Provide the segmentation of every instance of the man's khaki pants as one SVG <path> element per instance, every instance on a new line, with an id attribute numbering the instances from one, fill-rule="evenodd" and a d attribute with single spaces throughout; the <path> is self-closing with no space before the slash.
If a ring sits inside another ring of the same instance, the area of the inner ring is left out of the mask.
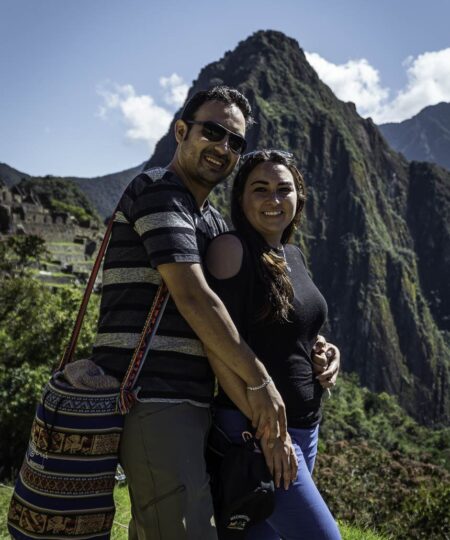
<path id="1" fill-rule="evenodd" d="M 185 403 L 152 403 L 137 403 L 125 419 L 125 424 L 120 446 L 120 461 L 127 476 L 132 508 L 132 517 L 129 529 L 129 540 L 218 540 L 213 515 L 213 508 L 204 457 L 205 444 L 210 422 L 210 409 L 195 406 Z"/>

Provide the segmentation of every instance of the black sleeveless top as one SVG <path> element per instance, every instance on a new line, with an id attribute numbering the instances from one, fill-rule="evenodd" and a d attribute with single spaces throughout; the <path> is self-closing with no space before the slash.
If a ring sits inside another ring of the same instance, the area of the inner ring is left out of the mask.
<path id="1" fill-rule="evenodd" d="M 257 279 L 251 257 L 245 244 L 243 262 L 238 274 L 229 279 L 218 280 L 206 272 L 211 288 L 220 296 L 240 333 L 258 357 L 265 365 L 285 403 L 287 416 L 288 426 L 295 428 L 311 428 L 321 421 L 321 400 L 323 391 L 312 370 L 311 351 L 321 327 L 326 319 L 327 303 L 308 274 L 302 252 L 297 246 L 289 244 L 285 247 L 285 255 L 294 292 L 293 308 L 289 316 L 289 322 L 256 322 L 255 318 L 258 302 L 266 293 L 262 283 Z M 215 404 L 220 407 L 237 408 L 220 387 Z"/>

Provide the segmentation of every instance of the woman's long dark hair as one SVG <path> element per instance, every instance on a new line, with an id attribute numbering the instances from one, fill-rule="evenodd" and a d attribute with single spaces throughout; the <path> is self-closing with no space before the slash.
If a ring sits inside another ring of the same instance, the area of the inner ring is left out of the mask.
<path id="1" fill-rule="evenodd" d="M 305 184 L 301 174 L 294 164 L 293 156 L 285 152 L 274 150 L 261 150 L 247 155 L 238 171 L 233 184 L 231 206 L 231 216 L 235 229 L 243 238 L 251 255 L 255 268 L 257 276 L 267 292 L 266 298 L 262 298 L 256 314 L 257 322 L 269 322 L 285 320 L 289 320 L 289 313 L 292 306 L 294 293 L 287 266 L 284 256 L 277 253 L 252 226 L 247 219 L 242 208 L 242 200 L 245 187 L 248 177 L 255 167 L 261 163 L 268 162 L 284 165 L 292 174 L 297 196 L 297 204 L 295 216 L 291 222 L 282 233 L 281 242 L 283 246 L 288 242 L 299 223 L 306 198 Z"/>

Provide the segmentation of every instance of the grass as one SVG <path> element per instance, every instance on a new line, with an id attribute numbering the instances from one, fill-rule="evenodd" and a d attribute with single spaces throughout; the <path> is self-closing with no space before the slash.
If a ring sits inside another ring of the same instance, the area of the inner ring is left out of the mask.
<path id="1" fill-rule="evenodd" d="M 116 512 L 111 537 L 112 540 L 127 540 L 128 536 L 127 533 L 128 523 L 130 519 L 130 504 L 127 486 L 120 485 L 115 488 L 115 494 Z"/>
<path id="2" fill-rule="evenodd" d="M 117 486 L 115 491 L 116 511 L 111 537 L 112 540 L 127 540 L 127 525 L 130 518 L 130 505 L 127 486 Z M 343 540 L 388 540 L 388 538 L 379 535 L 369 530 L 365 530 L 340 522 L 339 525 Z M 0 540 L 9 540 L 10 538 L 7 532 L 6 521 L 7 512 L 12 491 L 12 487 L 0 484 Z"/>
<path id="3" fill-rule="evenodd" d="M 12 493 L 12 489 L 10 486 L 6 486 L 0 483 L 0 540 L 8 540 L 11 538 L 7 532 L 6 518 L 10 499 Z"/>
<path id="4" fill-rule="evenodd" d="M 378 533 L 375 532 L 368 529 L 359 528 L 355 526 L 344 523 L 339 520 L 339 527 L 341 534 L 343 540 L 390 540 L 387 536 L 382 536 Z"/>

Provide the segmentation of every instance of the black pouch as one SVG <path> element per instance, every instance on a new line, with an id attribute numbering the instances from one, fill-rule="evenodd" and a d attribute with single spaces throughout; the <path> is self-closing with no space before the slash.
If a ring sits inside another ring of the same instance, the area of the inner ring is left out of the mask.
<path id="1" fill-rule="evenodd" d="M 258 444 L 251 433 L 246 431 L 242 433 L 242 444 L 233 444 L 229 438 L 217 425 L 213 424 L 209 436 L 207 450 L 207 465 L 211 480 L 211 488 L 216 518 L 217 531 L 219 540 L 244 538 L 250 526 L 265 519 L 270 516 L 274 509 L 274 482 Z"/>

